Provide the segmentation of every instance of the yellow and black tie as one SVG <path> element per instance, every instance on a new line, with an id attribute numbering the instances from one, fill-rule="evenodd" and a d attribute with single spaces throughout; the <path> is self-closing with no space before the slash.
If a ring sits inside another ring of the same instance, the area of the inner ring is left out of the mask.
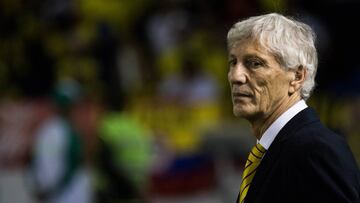
<path id="1" fill-rule="evenodd" d="M 242 182 L 240 188 L 239 203 L 243 203 L 247 194 L 248 191 L 251 183 L 256 172 L 257 168 L 260 163 L 260 162 L 266 151 L 266 149 L 258 143 L 252 149 L 248 157 L 243 174 Z"/>

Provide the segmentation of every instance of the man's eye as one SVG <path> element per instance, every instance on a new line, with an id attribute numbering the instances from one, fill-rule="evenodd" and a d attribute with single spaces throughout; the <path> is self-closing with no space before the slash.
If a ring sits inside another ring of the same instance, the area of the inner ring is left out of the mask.
<path id="1" fill-rule="evenodd" d="M 263 62 L 260 61 L 255 59 L 250 59 L 252 60 L 248 60 L 246 63 L 249 68 L 258 68 L 262 66 L 263 66 Z"/>
<path id="2" fill-rule="evenodd" d="M 231 66 L 231 67 L 236 65 L 237 62 L 236 59 L 230 59 L 228 62 L 229 66 Z"/>

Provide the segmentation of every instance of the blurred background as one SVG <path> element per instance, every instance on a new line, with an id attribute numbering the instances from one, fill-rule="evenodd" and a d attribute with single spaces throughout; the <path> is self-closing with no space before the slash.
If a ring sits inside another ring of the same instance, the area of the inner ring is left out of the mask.
<path id="1" fill-rule="evenodd" d="M 250 16 L 274 11 L 292 15 L 312 26 L 318 35 L 319 66 L 317 78 L 317 86 L 308 104 L 315 108 L 326 125 L 345 136 L 359 164 L 360 162 L 360 62 L 359 58 L 360 32 L 356 26 L 359 15 L 360 2 L 355 0 L 190 0 L 0 0 L 0 203 L 77 202 L 191 203 L 196 202 L 217 203 L 234 202 L 238 193 L 242 170 L 248 151 L 254 142 L 248 123 L 233 116 L 227 77 L 226 34 L 232 24 L 239 20 Z"/>

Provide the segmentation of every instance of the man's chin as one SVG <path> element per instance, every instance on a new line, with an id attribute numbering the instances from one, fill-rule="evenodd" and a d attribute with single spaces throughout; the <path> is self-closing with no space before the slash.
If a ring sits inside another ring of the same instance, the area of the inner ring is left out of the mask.
<path id="1" fill-rule="evenodd" d="M 250 112 L 251 111 L 248 111 L 242 108 L 241 109 L 239 108 L 234 107 L 233 110 L 233 114 L 237 117 L 245 118 L 245 119 L 252 116 Z"/>

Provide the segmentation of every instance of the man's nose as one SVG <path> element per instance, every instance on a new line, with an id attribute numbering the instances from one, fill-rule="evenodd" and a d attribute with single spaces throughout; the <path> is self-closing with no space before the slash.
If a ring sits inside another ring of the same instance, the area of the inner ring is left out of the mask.
<path id="1" fill-rule="evenodd" d="M 246 83 L 247 77 L 246 68 L 240 64 L 238 64 L 235 66 L 230 68 L 229 75 L 228 73 L 229 82 L 234 83 L 242 83 L 242 84 Z"/>

